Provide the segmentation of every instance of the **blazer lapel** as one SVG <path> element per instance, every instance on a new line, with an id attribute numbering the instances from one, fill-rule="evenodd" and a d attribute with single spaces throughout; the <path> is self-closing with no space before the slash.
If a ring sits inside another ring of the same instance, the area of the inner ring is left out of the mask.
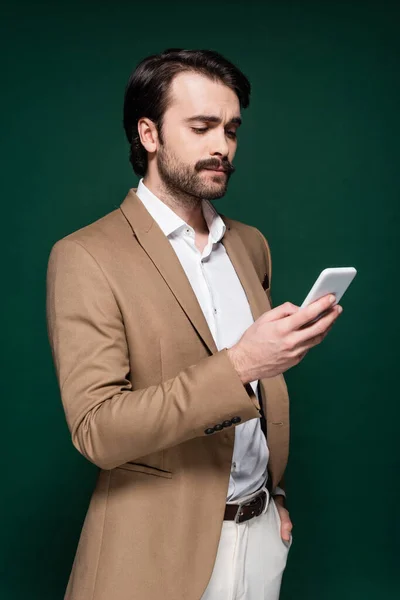
<path id="1" fill-rule="evenodd" d="M 131 190 L 121 205 L 121 209 L 124 215 L 129 222 L 136 238 L 156 267 L 189 319 L 211 354 L 215 354 L 218 350 L 195 294 L 175 252 L 167 238 L 133 190 Z"/>
<path id="2" fill-rule="evenodd" d="M 245 291 L 254 320 L 258 318 L 265 312 L 271 309 L 271 305 L 254 266 L 238 232 L 235 228 L 230 226 L 230 220 L 223 217 L 228 229 L 222 241 Z M 267 437 L 270 450 L 270 466 L 271 472 L 275 479 L 275 473 L 279 471 L 275 466 L 276 456 L 280 457 L 282 453 L 276 452 L 276 446 L 283 443 L 281 437 L 277 438 L 276 429 L 288 421 L 288 412 L 286 390 L 282 375 L 271 378 L 259 379 L 260 399 L 267 424 Z M 279 481 L 274 481 L 275 486 Z"/>
<path id="3" fill-rule="evenodd" d="M 215 354 L 218 350 L 200 306 L 184 270 L 169 241 L 132 189 L 121 205 L 121 210 L 128 221 L 136 238 L 156 267 L 211 354 Z M 227 228 L 222 242 L 233 265 L 246 294 L 254 320 L 269 308 L 267 302 L 266 295 L 253 265 L 239 234 L 231 225 L 229 220 L 222 216 Z"/>
<path id="4" fill-rule="evenodd" d="M 229 219 L 222 217 L 227 227 L 225 234 L 222 240 L 224 246 L 237 274 L 244 290 L 251 310 L 252 315 L 255 320 L 270 308 L 266 295 L 263 289 L 254 266 L 243 242 L 237 230 L 231 226 Z"/>

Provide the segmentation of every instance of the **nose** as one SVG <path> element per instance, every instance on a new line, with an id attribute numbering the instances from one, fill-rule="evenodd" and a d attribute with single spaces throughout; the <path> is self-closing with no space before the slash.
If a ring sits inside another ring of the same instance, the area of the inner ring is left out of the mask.
<path id="1" fill-rule="evenodd" d="M 213 138 L 212 145 L 210 149 L 210 154 L 213 156 L 228 157 L 229 152 L 229 148 L 224 130 L 220 131 L 216 129 Z"/>

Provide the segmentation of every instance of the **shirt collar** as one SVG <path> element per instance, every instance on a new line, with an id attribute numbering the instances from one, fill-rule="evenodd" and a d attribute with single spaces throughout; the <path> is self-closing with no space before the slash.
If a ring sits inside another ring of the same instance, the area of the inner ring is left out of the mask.
<path id="1" fill-rule="evenodd" d="M 169 207 L 148 189 L 143 182 L 143 179 L 140 179 L 136 193 L 137 195 L 153 218 L 167 237 L 184 226 L 188 226 L 184 220 L 180 217 Z M 219 242 L 225 234 L 226 227 L 224 222 L 211 203 L 207 200 L 202 200 L 202 211 L 211 235 L 212 242 L 215 243 Z"/>

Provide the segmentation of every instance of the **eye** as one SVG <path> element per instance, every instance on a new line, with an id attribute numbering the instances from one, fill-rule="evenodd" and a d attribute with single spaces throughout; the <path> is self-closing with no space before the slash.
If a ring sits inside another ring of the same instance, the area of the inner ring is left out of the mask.
<path id="1" fill-rule="evenodd" d="M 208 127 L 200 128 L 196 128 L 192 127 L 192 130 L 197 134 L 202 134 L 208 131 L 209 128 Z"/>
<path id="2" fill-rule="evenodd" d="M 227 130 L 226 135 L 232 139 L 236 139 L 237 138 L 237 134 L 236 131 L 228 131 Z"/>

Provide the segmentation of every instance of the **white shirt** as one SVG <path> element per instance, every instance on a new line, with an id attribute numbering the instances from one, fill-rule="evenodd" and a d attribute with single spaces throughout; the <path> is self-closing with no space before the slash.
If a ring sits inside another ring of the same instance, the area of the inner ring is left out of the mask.
<path id="1" fill-rule="evenodd" d="M 209 231 L 208 242 L 202 253 L 196 247 L 194 229 L 183 221 L 178 215 L 148 189 L 141 178 L 136 194 L 169 240 L 189 280 L 212 334 L 218 350 L 231 347 L 238 341 L 244 332 L 254 321 L 244 290 L 221 241 L 226 229 L 225 224 L 210 202 L 206 200 L 202 200 L 202 209 Z M 262 431 L 259 417 L 235 426 L 235 439 L 227 501 L 231 502 L 255 491 L 266 481 L 269 452 L 265 437 Z M 258 398 L 258 380 L 249 383 Z"/>

